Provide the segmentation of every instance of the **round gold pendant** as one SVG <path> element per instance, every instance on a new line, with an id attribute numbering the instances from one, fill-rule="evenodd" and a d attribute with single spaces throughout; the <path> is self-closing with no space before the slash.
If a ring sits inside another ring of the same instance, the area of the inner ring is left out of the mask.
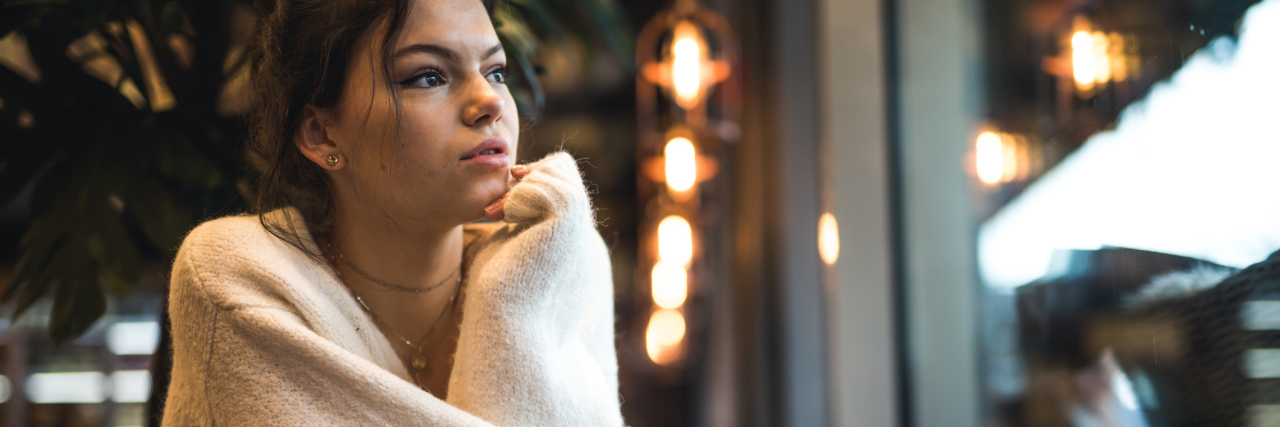
<path id="1" fill-rule="evenodd" d="M 422 369 L 426 367 L 427 363 L 426 357 L 420 354 L 414 356 L 411 361 L 411 365 L 416 369 Z"/>

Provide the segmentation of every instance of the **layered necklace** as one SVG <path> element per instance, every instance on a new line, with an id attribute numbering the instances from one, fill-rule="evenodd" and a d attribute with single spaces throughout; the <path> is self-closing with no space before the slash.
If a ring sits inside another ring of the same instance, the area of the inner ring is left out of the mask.
<path id="1" fill-rule="evenodd" d="M 436 289 L 446 284 L 458 274 L 461 269 L 461 265 L 451 273 L 451 275 L 442 280 L 437 284 L 422 288 L 407 287 L 378 280 L 349 262 L 345 258 L 341 253 L 337 255 L 339 260 L 365 279 L 372 282 L 385 289 L 394 291 L 414 293 L 425 293 Z"/>
<path id="2" fill-rule="evenodd" d="M 349 285 L 348 288 L 354 298 L 362 309 L 378 324 L 395 336 L 397 342 L 402 343 L 414 352 L 409 364 L 416 370 L 424 370 L 427 366 L 428 360 L 423 351 L 423 347 L 447 312 L 452 312 L 461 286 L 459 274 L 461 265 L 448 276 L 440 282 L 424 288 L 407 287 L 382 281 L 372 277 L 349 262 L 341 254 L 337 254 L 336 259 L 331 254 L 330 261 L 340 261 L 365 279 L 387 290 L 419 294 L 432 291 L 449 283 L 457 276 L 459 284 L 446 305 L 416 346 L 412 341 L 399 334 L 377 315 Z M 334 269 L 340 279 L 344 279 L 340 269 Z M 330 254 L 334 253 L 330 244 Z M 417 373 L 413 376 L 417 379 Z"/>

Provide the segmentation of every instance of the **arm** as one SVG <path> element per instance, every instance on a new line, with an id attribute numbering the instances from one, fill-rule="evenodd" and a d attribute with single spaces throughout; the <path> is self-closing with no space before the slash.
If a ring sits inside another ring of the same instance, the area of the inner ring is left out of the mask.
<path id="1" fill-rule="evenodd" d="M 459 342 L 449 388 L 449 403 L 498 425 L 557 425 L 622 426 L 617 389 L 617 365 L 613 342 L 612 279 L 607 249 L 596 230 L 591 207 L 575 161 L 567 154 L 559 152 L 529 166 L 530 174 L 512 189 L 505 207 L 505 228 L 498 230 L 475 260 L 468 275 L 468 286 Z"/>

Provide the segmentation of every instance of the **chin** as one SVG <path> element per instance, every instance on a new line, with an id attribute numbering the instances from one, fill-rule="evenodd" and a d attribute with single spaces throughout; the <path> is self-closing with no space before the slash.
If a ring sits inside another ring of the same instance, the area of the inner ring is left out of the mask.
<path id="1" fill-rule="evenodd" d="M 490 205 L 503 197 L 507 192 L 509 188 L 505 180 L 493 179 L 487 179 L 477 183 L 471 190 L 467 192 L 469 195 L 462 198 L 465 206 L 465 211 L 469 213 L 474 212 L 477 218 L 483 217 L 483 210 Z"/>

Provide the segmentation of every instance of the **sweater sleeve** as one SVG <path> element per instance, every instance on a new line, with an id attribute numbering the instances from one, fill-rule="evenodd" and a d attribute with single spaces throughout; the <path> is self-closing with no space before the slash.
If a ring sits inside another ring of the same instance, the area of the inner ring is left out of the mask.
<path id="1" fill-rule="evenodd" d="M 261 425 L 374 425 L 481 426 L 491 425 L 422 391 L 392 373 L 318 335 L 289 305 L 262 293 L 240 292 L 232 304 L 209 296 L 211 287 L 231 286 L 243 290 L 254 288 L 251 283 L 235 285 L 246 277 L 213 268 L 200 268 L 199 259 L 215 259 L 206 251 L 185 244 L 176 261 L 171 282 L 170 308 L 173 325 L 175 358 L 163 421 L 164 426 Z"/>
<path id="2" fill-rule="evenodd" d="M 449 387 L 448 402 L 497 425 L 623 426 L 618 395 L 617 366 L 613 332 L 612 276 L 607 248 L 596 230 L 591 205 L 573 157 L 559 152 L 530 165 L 530 174 L 512 189 L 506 207 L 505 227 L 497 231 L 473 262 L 469 277 L 460 337 Z"/>

